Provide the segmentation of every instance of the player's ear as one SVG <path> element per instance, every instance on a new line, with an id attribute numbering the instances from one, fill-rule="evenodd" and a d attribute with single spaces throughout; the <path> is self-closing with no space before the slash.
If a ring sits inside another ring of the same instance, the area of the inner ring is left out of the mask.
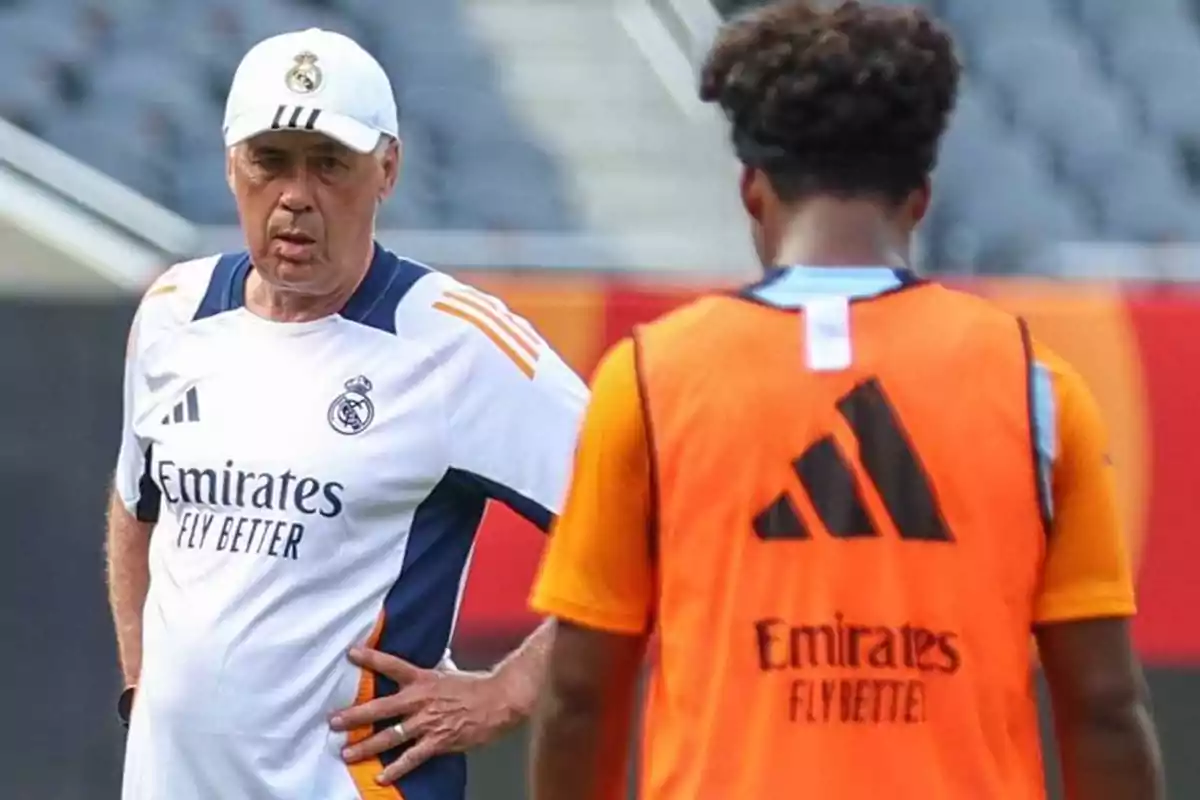
<path id="1" fill-rule="evenodd" d="M 234 147 L 227 147 L 225 153 L 225 163 L 227 184 L 231 192 L 235 192 L 234 183 L 234 176 L 236 151 Z"/>
<path id="2" fill-rule="evenodd" d="M 774 190 L 766 173 L 761 169 L 743 165 L 739 183 L 740 194 L 743 206 L 753 222 L 759 225 L 764 224 L 771 209 L 771 205 L 776 200 Z"/>
<path id="3" fill-rule="evenodd" d="M 381 145 L 383 149 L 380 158 L 384 174 L 384 179 L 380 191 L 378 199 L 381 202 L 385 200 L 392 194 L 398 181 L 403 161 L 403 145 L 399 139 L 392 139 L 388 137 Z"/>
<path id="4" fill-rule="evenodd" d="M 908 227 L 915 228 L 923 219 L 927 213 L 931 204 L 932 186 L 931 181 L 927 176 L 920 186 L 909 193 L 902 206 L 902 216 Z"/>

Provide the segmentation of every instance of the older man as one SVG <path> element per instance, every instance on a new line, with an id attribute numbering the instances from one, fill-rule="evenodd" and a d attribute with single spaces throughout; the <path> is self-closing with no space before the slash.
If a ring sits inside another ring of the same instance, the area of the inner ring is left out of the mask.
<path id="1" fill-rule="evenodd" d="M 124 800 L 344 800 L 387 797 L 426 800 L 461 798 L 466 784 L 463 750 L 489 740 L 524 717 L 532 705 L 552 630 L 544 626 L 500 666 L 482 675 L 456 672 L 447 655 L 475 533 L 488 499 L 500 500 L 544 529 L 561 501 L 586 393 L 583 384 L 529 326 L 494 298 L 383 249 L 372 240 L 376 209 L 395 186 L 401 160 L 393 89 L 380 65 L 349 38 L 315 29 L 265 39 L 246 54 L 234 78 L 225 116 L 228 173 L 249 250 L 176 264 L 147 292 L 132 327 L 127 360 L 124 430 L 108 530 L 110 592 L 126 686 L 119 706 L 129 724 Z"/>

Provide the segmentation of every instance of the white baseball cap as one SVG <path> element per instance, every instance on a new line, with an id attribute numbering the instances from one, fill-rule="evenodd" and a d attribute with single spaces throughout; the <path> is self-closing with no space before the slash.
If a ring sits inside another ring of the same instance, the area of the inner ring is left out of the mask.
<path id="1" fill-rule="evenodd" d="M 397 109 L 392 86 L 381 65 L 355 41 L 341 34 L 314 28 L 265 38 L 248 51 L 236 70 L 226 104 L 223 130 L 227 148 L 271 129 L 320 132 L 363 154 L 375 148 L 382 133 L 398 139 Z"/>

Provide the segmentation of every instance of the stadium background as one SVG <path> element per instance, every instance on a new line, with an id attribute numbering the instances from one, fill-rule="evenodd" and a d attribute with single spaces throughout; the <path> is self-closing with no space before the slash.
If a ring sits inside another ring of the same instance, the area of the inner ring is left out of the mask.
<path id="1" fill-rule="evenodd" d="M 355 33 L 380 57 L 398 85 L 407 158 L 400 195 L 383 210 L 380 239 L 401 253 L 428 261 L 496 293 L 530 318 L 582 373 L 628 328 L 705 290 L 733 286 L 755 274 L 719 121 L 692 100 L 695 60 L 722 14 L 747 3 L 669 0 L 211 0 L 198 4 L 163 0 L 0 0 L 0 330 L 0 649 L 0 697 L 11 724 L 0 741 L 0 800 L 105 800 L 117 797 L 122 739 L 112 708 L 119 681 L 103 584 L 102 511 L 116 447 L 124 334 L 141 288 L 172 260 L 238 246 L 233 207 L 223 183 L 219 129 L 221 93 L 243 48 L 261 35 L 315 24 Z M 1196 475 L 1200 473 L 1200 279 L 1198 177 L 1200 40 L 1190 0 L 940 0 L 931 3 L 960 34 L 970 71 L 937 177 L 940 198 L 919 247 L 922 268 L 1028 316 L 1036 332 L 1076 364 L 1096 392 L 1113 435 L 1123 515 L 1139 558 L 1142 613 L 1136 626 L 1165 748 L 1173 797 L 1200 797 L 1200 641 Z M 523 602 L 542 539 L 512 515 L 495 507 L 485 521 L 456 645 L 463 664 L 486 664 L 533 626 Z M 524 732 L 474 756 L 472 799 L 523 797 Z"/>

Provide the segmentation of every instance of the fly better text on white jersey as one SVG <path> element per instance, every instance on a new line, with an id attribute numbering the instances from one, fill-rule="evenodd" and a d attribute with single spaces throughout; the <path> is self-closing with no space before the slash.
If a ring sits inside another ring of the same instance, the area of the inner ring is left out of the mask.
<path id="1" fill-rule="evenodd" d="M 340 482 L 294 474 L 290 469 L 278 474 L 264 473 L 238 469 L 233 460 L 227 460 L 221 469 L 186 466 L 165 459 L 156 465 L 157 484 L 161 487 L 164 501 L 181 508 L 175 513 L 179 522 L 175 545 L 180 549 L 211 550 L 216 552 L 296 559 L 301 558 L 301 544 L 306 532 L 304 518 L 314 516 L 332 519 L 343 514 L 345 486 Z"/>

